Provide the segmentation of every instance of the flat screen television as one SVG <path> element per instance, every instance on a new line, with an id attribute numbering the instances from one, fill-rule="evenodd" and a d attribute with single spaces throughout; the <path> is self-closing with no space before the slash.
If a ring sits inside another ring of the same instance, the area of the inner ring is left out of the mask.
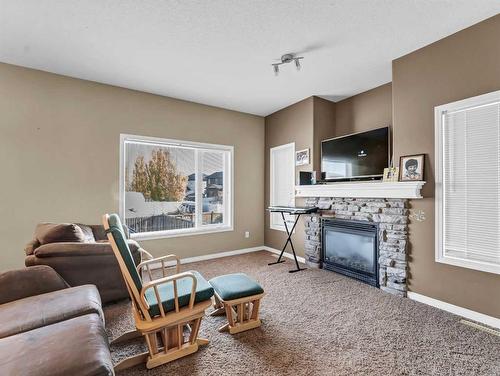
<path id="1" fill-rule="evenodd" d="M 351 180 L 365 180 L 378 179 L 382 178 L 384 168 L 389 167 L 390 159 L 390 143 L 389 126 L 368 131 L 334 138 L 322 141 L 321 146 L 321 180 L 326 181 Z"/>

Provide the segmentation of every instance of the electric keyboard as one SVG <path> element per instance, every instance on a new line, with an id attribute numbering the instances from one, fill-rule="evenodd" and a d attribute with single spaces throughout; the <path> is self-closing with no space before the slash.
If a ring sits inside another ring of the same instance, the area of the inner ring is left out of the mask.
<path id="1" fill-rule="evenodd" d="M 271 212 L 280 212 L 287 213 L 292 215 L 303 214 L 309 214 L 314 213 L 318 211 L 318 207 L 307 207 L 287 206 L 269 206 L 267 210 Z"/>

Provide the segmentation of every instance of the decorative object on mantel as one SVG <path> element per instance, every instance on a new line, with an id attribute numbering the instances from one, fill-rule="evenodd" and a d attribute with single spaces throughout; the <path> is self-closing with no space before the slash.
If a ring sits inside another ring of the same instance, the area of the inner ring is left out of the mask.
<path id="1" fill-rule="evenodd" d="M 416 155 L 400 156 L 400 181 L 424 181 L 424 154 L 418 154 L 420 155 Z"/>
<path id="2" fill-rule="evenodd" d="M 306 200 L 306 206 L 316 205 L 320 210 L 316 213 L 305 215 L 305 258 L 308 266 L 317 268 L 321 267 L 322 259 L 321 218 L 331 218 L 365 222 L 372 222 L 378 224 L 378 250 L 379 254 L 378 263 L 378 268 L 379 287 L 384 291 L 396 295 L 406 297 L 407 281 L 408 266 L 407 261 L 408 225 L 408 201 L 404 199 L 380 198 L 355 198 L 311 197 Z"/>
<path id="3" fill-rule="evenodd" d="M 397 182 L 399 177 L 399 168 L 397 167 L 388 167 L 390 168 L 385 168 L 383 174 L 383 182 Z"/>
<path id="4" fill-rule="evenodd" d="M 310 156 L 309 158 L 310 153 L 309 150 L 311 149 L 307 148 L 309 149 L 305 149 L 297 151 L 296 152 L 296 166 L 309 165 L 310 163 Z"/>
<path id="5" fill-rule="evenodd" d="M 375 181 L 361 181 L 357 182 L 339 182 L 327 184 L 321 184 L 301 186 L 296 186 L 296 197 L 337 197 L 360 198 L 389 198 L 417 199 L 422 198 L 420 192 L 426 181 L 389 182 Z"/>
<path id="6" fill-rule="evenodd" d="M 299 171 L 298 178 L 298 185 L 311 185 L 312 183 L 312 173 L 308 171 Z"/>
<path id="7" fill-rule="evenodd" d="M 312 185 L 316 184 L 316 171 L 299 171 L 298 180 L 298 185 Z"/>

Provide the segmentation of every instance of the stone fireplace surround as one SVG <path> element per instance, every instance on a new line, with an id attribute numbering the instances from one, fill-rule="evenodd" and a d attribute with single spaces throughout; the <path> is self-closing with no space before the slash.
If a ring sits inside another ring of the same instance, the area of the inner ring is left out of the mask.
<path id="1" fill-rule="evenodd" d="M 408 244 L 408 223 L 409 219 L 408 200 L 395 198 L 351 198 L 307 197 L 305 206 L 318 206 L 320 210 L 316 214 L 305 215 L 305 259 L 307 264 L 312 267 L 321 267 L 321 217 L 327 217 L 363 221 L 368 221 L 378 223 L 379 229 L 379 258 L 378 262 L 379 268 L 379 285 L 382 290 L 395 295 L 406 297 L 408 268 L 407 256 Z"/>

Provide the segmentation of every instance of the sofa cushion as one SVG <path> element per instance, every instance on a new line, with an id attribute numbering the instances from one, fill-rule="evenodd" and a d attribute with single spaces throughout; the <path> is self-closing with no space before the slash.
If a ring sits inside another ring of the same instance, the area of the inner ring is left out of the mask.
<path id="1" fill-rule="evenodd" d="M 213 295 L 213 288 L 197 271 L 190 271 L 195 275 L 197 282 L 195 297 L 195 303 L 201 302 L 210 299 Z M 158 286 L 159 295 L 165 312 L 175 310 L 173 282 L 169 282 Z M 191 294 L 192 284 L 192 279 L 188 277 L 177 280 L 177 285 L 179 305 L 181 307 L 188 306 Z M 145 292 L 145 297 L 150 307 L 149 311 L 152 316 L 160 315 L 160 310 L 157 301 L 155 293 L 152 287 Z"/>
<path id="2" fill-rule="evenodd" d="M 89 243 L 91 242 L 95 242 L 96 240 L 93 231 L 92 226 L 78 223 L 76 225 L 81 229 L 84 235 L 84 241 Z"/>
<path id="3" fill-rule="evenodd" d="M 264 291 L 258 283 L 243 273 L 235 273 L 212 278 L 209 282 L 213 287 L 218 296 L 225 301 L 262 294 Z"/>
<path id="4" fill-rule="evenodd" d="M 107 235 L 103 225 L 89 225 L 92 229 L 95 240 L 98 241 L 103 240 L 108 241 Z"/>
<path id="5" fill-rule="evenodd" d="M 0 375 L 44 376 L 66 376 L 70 375 L 89 376 L 105 376 L 114 374 L 108 343 L 102 320 L 97 314 L 88 314 L 39 328 L 12 336 L 0 339 Z"/>
<path id="6" fill-rule="evenodd" d="M 38 265 L 27 268 L 7 271 L 0 274 L 0 305 L 16 300 L 47 293 L 69 287 L 68 283 L 51 267 L 44 265 Z"/>
<path id="7" fill-rule="evenodd" d="M 109 243 L 52 243 L 41 247 L 35 251 L 35 255 L 25 257 L 25 266 L 42 265 L 48 265 L 58 272 L 70 286 L 77 286 L 87 284 L 97 285 L 103 304 L 130 297 L 126 287 L 116 258 Z M 132 240 L 127 240 L 128 244 L 136 265 L 141 262 L 141 254 L 139 250 L 140 247 L 138 243 Z"/>
<path id="8" fill-rule="evenodd" d="M 28 243 L 26 244 L 24 249 L 25 253 L 27 256 L 32 255 L 35 249 L 40 246 L 40 244 L 37 239 L 33 239 Z"/>
<path id="9" fill-rule="evenodd" d="M 85 242 L 85 236 L 80 227 L 74 224 L 66 223 L 59 224 L 51 223 L 42 223 L 37 226 L 35 232 L 35 237 L 41 245 L 50 243 L 61 242 Z"/>
<path id="10" fill-rule="evenodd" d="M 43 326 L 48 325 L 90 313 L 96 313 L 103 321 L 104 317 L 102 312 L 100 296 L 95 286 L 91 285 L 82 285 L 84 286 L 73 287 L 38 295 L 32 296 L 0 305 L 0 338 L 2 338 L 32 330 Z"/>

